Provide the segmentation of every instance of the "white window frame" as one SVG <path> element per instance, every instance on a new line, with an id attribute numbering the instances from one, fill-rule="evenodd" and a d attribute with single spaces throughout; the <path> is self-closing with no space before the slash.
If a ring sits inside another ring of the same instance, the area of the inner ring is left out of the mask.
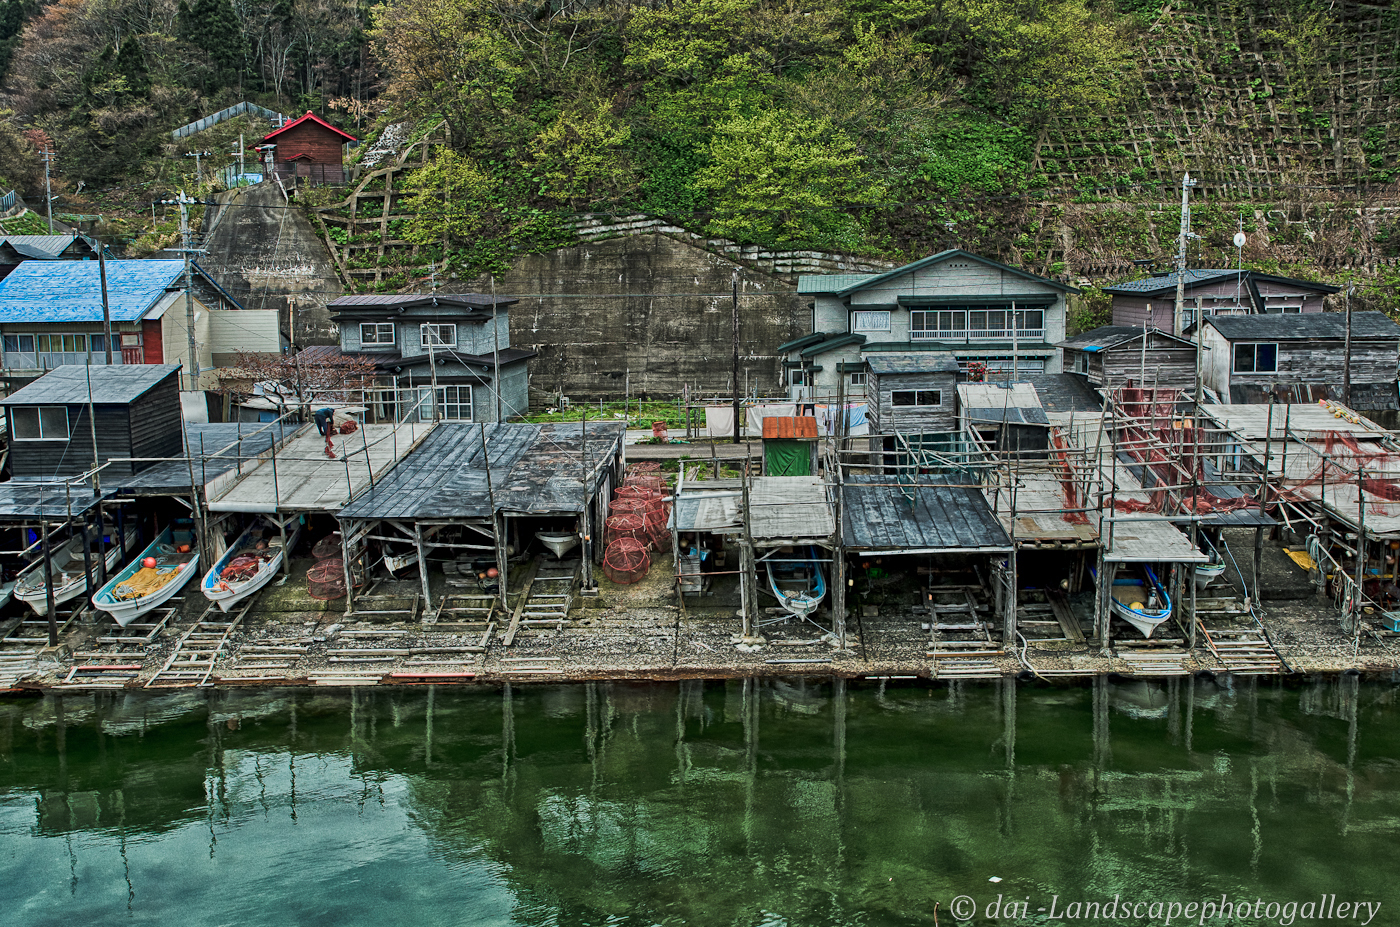
<path id="1" fill-rule="evenodd" d="M 856 332 L 891 332 L 891 313 L 887 310 L 854 310 L 852 314 L 852 324 L 851 331 Z"/>
<path id="2" fill-rule="evenodd" d="M 813 372 L 805 368 L 792 368 L 788 374 L 788 385 L 794 387 L 809 387 L 813 385 Z"/>
<path id="3" fill-rule="evenodd" d="M 430 329 L 435 331 L 435 339 L 432 343 L 433 347 L 455 348 L 457 344 L 457 327 L 455 323 L 420 323 L 420 343 L 426 349 L 429 345 L 428 333 Z M 450 330 L 450 340 L 443 340 L 443 333 Z"/>
<path id="4" fill-rule="evenodd" d="M 1278 344 L 1271 342 L 1236 342 L 1231 345 L 1231 374 L 1278 373 Z M 1259 369 L 1258 350 L 1262 346 L 1272 347 L 1274 356 L 1272 366 L 1267 369 Z M 1250 348 L 1251 368 L 1247 370 L 1240 368 L 1238 351 L 1243 348 Z"/>
<path id="5" fill-rule="evenodd" d="M 71 433 L 67 407 L 59 405 L 51 406 L 18 406 L 12 408 L 11 421 L 11 426 L 17 426 L 20 413 L 28 413 L 32 411 L 35 415 L 35 425 L 38 432 L 37 436 L 20 436 L 18 427 L 13 427 L 12 439 L 19 441 L 66 441 L 70 439 Z M 51 413 L 56 410 L 62 412 L 63 417 L 62 434 L 47 434 L 44 420 L 46 411 Z"/>
<path id="6" fill-rule="evenodd" d="M 438 414 L 440 419 L 446 421 L 472 421 L 474 413 L 473 403 L 474 395 L 472 386 L 467 384 L 439 386 L 438 390 Z M 462 391 L 465 391 L 465 402 L 462 401 Z M 455 414 L 449 414 L 449 410 L 455 410 Z M 461 413 L 465 409 L 465 418 Z"/>
<path id="7" fill-rule="evenodd" d="M 395 323 L 369 322 L 361 322 L 360 327 L 360 344 L 378 347 L 387 346 L 393 346 L 396 342 Z M 370 339 L 366 339 L 366 329 L 370 329 L 374 336 Z M 382 340 L 380 336 L 387 328 L 388 340 Z"/>
<path id="8" fill-rule="evenodd" d="M 865 386 L 867 382 L 867 374 L 863 371 L 858 372 L 852 372 L 848 374 L 848 385 L 852 387 L 861 386 Z"/>
<path id="9" fill-rule="evenodd" d="M 922 309 L 911 311 L 910 340 L 964 341 L 968 338 L 967 319 L 967 309 Z M 945 327 L 945 323 L 952 323 L 955 327 Z M 915 328 L 922 323 L 923 328 Z M 934 327 L 928 327 L 932 323 Z"/>
<path id="10" fill-rule="evenodd" d="M 890 392 L 890 408 L 942 407 L 942 389 L 916 389 L 914 390 L 896 390 Z M 914 400 L 908 403 L 895 403 L 895 397 L 902 394 L 910 394 Z"/>

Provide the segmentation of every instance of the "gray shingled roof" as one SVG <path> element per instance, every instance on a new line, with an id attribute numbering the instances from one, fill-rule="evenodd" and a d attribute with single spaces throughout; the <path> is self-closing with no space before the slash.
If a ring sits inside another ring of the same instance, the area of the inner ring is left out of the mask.
<path id="1" fill-rule="evenodd" d="M 843 490 L 842 529 L 845 546 L 855 550 L 898 552 L 951 550 L 977 550 L 989 553 L 1012 550 L 1011 541 L 993 513 L 973 477 L 962 475 L 920 475 L 912 491 L 915 497 L 912 505 L 904 494 L 910 488 L 890 485 L 888 477 L 854 474 L 849 476 Z"/>
<path id="2" fill-rule="evenodd" d="M 1346 314 L 1338 312 L 1300 314 L 1262 314 L 1210 316 L 1205 320 L 1230 341 L 1260 339 L 1277 340 L 1342 339 L 1346 333 Z M 1382 312 L 1359 312 L 1352 315 L 1352 338 L 1384 339 L 1400 338 L 1400 326 Z"/>
<path id="3" fill-rule="evenodd" d="M 797 290 L 799 294 L 835 293 L 848 287 L 862 283 L 880 274 L 847 274 L 813 275 L 799 275 Z"/>
<path id="4" fill-rule="evenodd" d="M 179 370 L 181 365 L 64 365 L 57 367 L 27 386 L 0 400 L 0 405 L 51 405 L 96 403 L 103 404 L 125 404 L 133 401 Z M 89 371 L 91 388 L 89 393 Z"/>
<path id="5" fill-rule="evenodd" d="M 1185 270 L 1185 286 L 1189 288 L 1199 284 L 1223 278 L 1242 277 L 1245 282 L 1252 280 L 1280 282 L 1315 290 L 1321 293 L 1336 293 L 1340 288 L 1326 284 L 1264 274 L 1249 270 L 1221 268 L 1197 268 Z M 1141 279 L 1119 282 L 1103 288 L 1104 292 L 1114 294 L 1137 295 L 1150 294 L 1176 289 L 1177 275 L 1175 271 Z"/>
<path id="6" fill-rule="evenodd" d="M 867 355 L 865 359 L 871 371 L 877 374 L 906 373 L 958 373 L 959 368 L 956 358 L 952 354 L 940 352 L 922 352 L 913 354 L 885 353 Z"/>

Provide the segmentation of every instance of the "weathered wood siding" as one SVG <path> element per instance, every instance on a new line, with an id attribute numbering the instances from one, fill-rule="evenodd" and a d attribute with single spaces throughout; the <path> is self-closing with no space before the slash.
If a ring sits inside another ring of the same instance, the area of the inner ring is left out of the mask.
<path id="1" fill-rule="evenodd" d="M 956 374 L 922 374 L 918 373 L 877 375 L 872 370 L 867 377 L 867 400 L 871 434 L 889 434 L 896 431 L 922 434 L 954 431 L 957 427 L 956 404 Z M 896 391 L 937 389 L 942 391 L 942 404 L 938 406 L 892 406 L 892 393 Z"/>
<path id="2" fill-rule="evenodd" d="M 1175 302 L 1175 290 L 1153 295 L 1113 295 L 1111 324 L 1153 328 L 1172 332 L 1172 313 Z M 1256 311 L 1247 280 L 1242 289 L 1234 277 L 1221 279 L 1187 288 L 1185 295 L 1186 308 L 1232 312 L 1237 304 L 1246 312 Z M 1324 307 L 1324 295 L 1281 283 L 1258 281 L 1258 291 L 1264 300 L 1266 311 L 1280 311 L 1283 306 L 1300 307 L 1303 313 L 1322 312 Z"/>
<path id="3" fill-rule="evenodd" d="M 181 456 L 183 441 L 182 417 L 177 377 L 173 375 L 166 378 L 135 401 L 130 408 L 130 436 L 131 456 L 143 458 L 167 458 Z M 136 463 L 130 471 L 135 473 L 151 465 L 148 463 Z"/>
<path id="4" fill-rule="evenodd" d="M 93 431 L 89 424 L 87 405 L 68 405 L 69 440 L 15 440 L 11 442 L 11 466 L 14 479 L 51 479 L 80 475 L 93 467 Z M 132 456 L 127 405 L 100 405 L 96 409 L 96 441 L 100 461 Z M 118 470 L 128 476 L 131 472 L 129 465 L 113 465 L 103 474 Z M 14 434 L 12 407 L 9 412 L 10 434 Z M 179 407 L 177 395 L 175 401 L 176 415 Z M 178 423 L 175 432 L 178 440 L 180 433 Z"/>
<path id="5" fill-rule="evenodd" d="M 1230 365 L 1230 384 L 1267 385 L 1279 383 L 1299 383 L 1342 384 L 1344 376 L 1344 340 L 1312 340 L 1308 341 L 1278 342 L 1277 372 L 1242 373 L 1232 370 L 1233 345 L 1227 349 L 1226 363 Z M 1352 340 L 1351 380 L 1354 384 L 1395 382 L 1397 374 L 1397 361 L 1400 357 L 1400 344 L 1395 340 Z"/>
<path id="6" fill-rule="evenodd" d="M 286 162 L 299 155 L 306 155 L 311 163 L 341 166 L 344 140 L 341 136 L 310 120 L 307 121 L 280 134 L 274 140 L 277 146 L 275 158 L 279 163 Z"/>
<path id="7" fill-rule="evenodd" d="M 1099 352 L 1097 377 L 1091 372 L 1089 382 L 1106 389 L 1114 389 L 1131 380 L 1140 385 L 1187 389 L 1194 388 L 1196 353 L 1195 347 L 1164 338 L 1150 339 L 1144 363 L 1140 341 Z M 1091 354 L 1091 371 L 1095 365 Z"/>

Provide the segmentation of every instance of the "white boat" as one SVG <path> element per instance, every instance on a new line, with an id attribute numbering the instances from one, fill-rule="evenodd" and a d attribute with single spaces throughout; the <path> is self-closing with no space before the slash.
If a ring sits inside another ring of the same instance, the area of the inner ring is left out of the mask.
<path id="1" fill-rule="evenodd" d="M 1198 589 L 1204 589 L 1212 582 L 1221 577 L 1226 572 L 1226 564 L 1223 557 L 1215 547 L 1207 540 L 1202 538 L 1206 552 L 1211 558 L 1209 562 L 1195 565 L 1195 582 Z"/>
<path id="2" fill-rule="evenodd" d="M 770 588 L 784 610 L 797 617 L 804 618 L 812 614 L 823 600 L 826 593 L 826 584 L 823 571 L 813 549 L 808 548 L 804 559 L 789 558 L 790 562 L 765 562 Z"/>
<path id="3" fill-rule="evenodd" d="M 114 577 L 92 597 L 94 607 L 109 612 L 122 628 L 172 598 L 198 570 L 199 554 L 190 530 L 174 532 L 168 526 L 135 560 Z M 145 565 L 147 560 L 155 560 L 154 567 Z"/>
<path id="4" fill-rule="evenodd" d="M 53 600 L 56 607 L 85 593 L 87 589 L 87 576 L 84 570 L 81 536 L 75 536 L 51 552 L 50 558 L 53 583 Z M 16 583 L 12 584 L 14 598 L 26 603 L 40 616 L 47 615 L 48 605 L 45 578 L 44 561 L 42 557 L 18 574 Z M 121 562 L 124 552 L 136 539 L 136 527 L 132 525 L 127 527 L 122 544 L 109 544 L 103 557 L 108 573 Z M 98 574 L 95 549 L 89 557 L 95 579 Z M 104 536 L 115 537 L 116 528 L 110 525 L 103 525 Z"/>
<path id="5" fill-rule="evenodd" d="M 383 564 L 385 568 L 391 575 L 395 575 L 401 569 L 417 563 L 419 558 L 416 549 L 401 554 L 397 554 L 385 549 L 383 556 Z"/>
<path id="6" fill-rule="evenodd" d="M 578 533 L 557 531 L 539 531 L 534 536 L 553 552 L 557 559 L 561 559 L 568 552 L 579 544 Z"/>
<path id="7" fill-rule="evenodd" d="M 295 517 L 287 523 L 287 548 L 283 548 L 281 528 L 273 518 L 263 518 L 247 529 L 205 575 L 201 584 L 203 594 L 225 612 L 269 583 L 282 567 L 286 551 L 294 548 L 300 533 L 300 517 Z"/>
<path id="8" fill-rule="evenodd" d="M 1172 605 L 1170 597 L 1150 566 L 1141 565 L 1139 574 L 1115 578 L 1111 591 L 1110 600 L 1112 613 L 1122 618 L 1142 633 L 1145 638 L 1150 638 L 1156 628 L 1171 617 Z"/>

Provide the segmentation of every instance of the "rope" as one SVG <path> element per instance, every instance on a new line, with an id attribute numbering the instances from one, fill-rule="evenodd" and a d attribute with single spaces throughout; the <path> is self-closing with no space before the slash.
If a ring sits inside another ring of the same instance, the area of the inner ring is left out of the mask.
<path id="1" fill-rule="evenodd" d="M 129 601 L 149 596 L 165 587 L 180 573 L 179 565 L 166 567 L 148 568 L 144 567 L 136 572 L 132 577 L 116 586 L 112 592 L 112 599 L 119 601 Z"/>

